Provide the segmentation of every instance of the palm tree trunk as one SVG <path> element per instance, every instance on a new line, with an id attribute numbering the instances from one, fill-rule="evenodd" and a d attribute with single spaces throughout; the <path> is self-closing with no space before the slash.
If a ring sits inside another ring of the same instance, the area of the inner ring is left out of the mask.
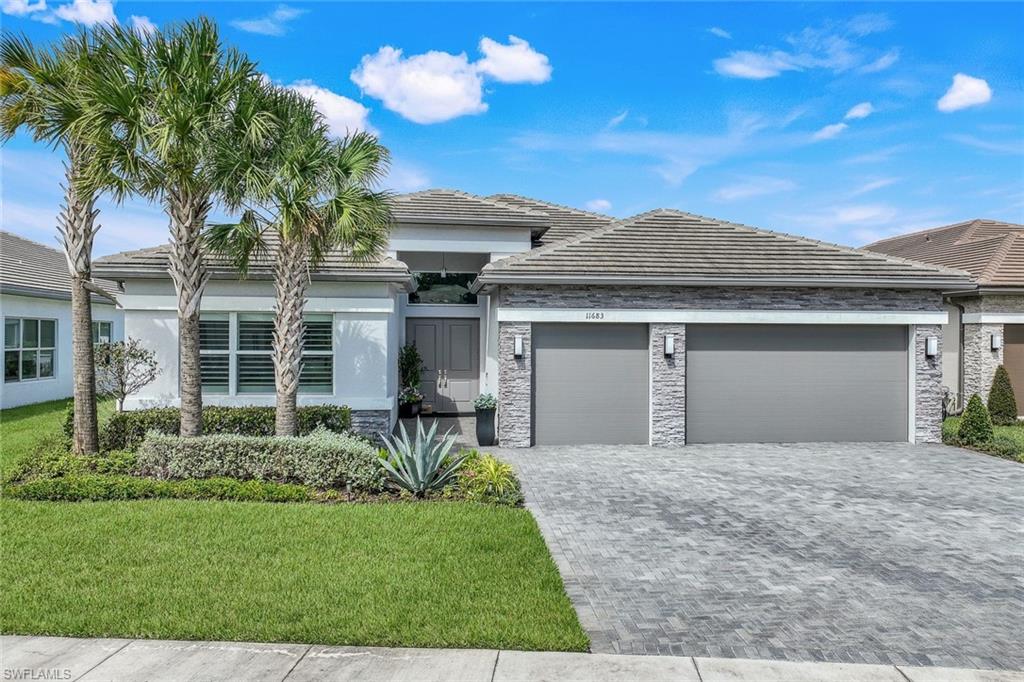
<path id="1" fill-rule="evenodd" d="M 274 351 L 276 396 L 275 433 L 279 436 L 294 436 L 298 434 L 297 399 L 301 369 L 301 360 L 305 331 L 303 316 L 307 283 L 307 268 L 308 258 L 306 244 L 299 240 L 286 240 L 282 238 L 275 265 L 275 308 Z"/>
<path id="2" fill-rule="evenodd" d="M 209 196 L 196 196 L 189 191 L 178 188 L 167 195 L 167 211 L 170 217 L 171 245 L 169 272 L 175 286 L 178 307 L 180 408 L 180 435 L 185 436 L 197 436 L 202 434 L 202 403 L 200 361 L 199 321 L 201 298 L 208 280 L 208 274 L 202 259 L 201 233 L 211 206 Z"/>
<path id="3" fill-rule="evenodd" d="M 64 187 L 65 195 L 58 226 L 71 278 L 73 398 L 74 406 L 73 451 L 77 454 L 95 454 L 99 449 L 94 358 L 92 332 L 91 293 L 86 287 L 91 277 L 91 258 L 97 212 L 94 208 L 94 196 L 81 196 L 74 183 L 82 157 L 82 151 L 68 146 L 68 161 L 65 165 L 66 183 Z"/>

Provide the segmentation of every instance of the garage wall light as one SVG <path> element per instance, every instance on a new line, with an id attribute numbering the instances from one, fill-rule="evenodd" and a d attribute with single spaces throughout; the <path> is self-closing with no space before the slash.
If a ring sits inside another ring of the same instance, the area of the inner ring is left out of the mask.
<path id="1" fill-rule="evenodd" d="M 934 336 L 926 337 L 925 349 L 925 353 L 927 357 L 934 357 L 938 355 L 938 338 Z"/>
<path id="2" fill-rule="evenodd" d="M 664 342 L 664 355 L 667 357 L 673 357 L 675 352 L 674 343 L 674 334 L 666 334 Z"/>
<path id="3" fill-rule="evenodd" d="M 517 334 L 514 338 L 514 349 L 513 347 L 514 358 L 518 359 L 523 357 L 523 336 Z"/>
<path id="4" fill-rule="evenodd" d="M 1001 349 L 1003 346 L 1003 336 L 1000 334 L 991 334 L 991 348 L 993 351 Z"/>

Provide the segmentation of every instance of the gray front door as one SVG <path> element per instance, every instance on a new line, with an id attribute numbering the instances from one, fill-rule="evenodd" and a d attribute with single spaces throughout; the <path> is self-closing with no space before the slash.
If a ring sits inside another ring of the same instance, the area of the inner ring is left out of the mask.
<path id="1" fill-rule="evenodd" d="M 407 318 L 406 343 L 415 345 L 423 359 L 422 388 L 424 395 L 424 407 L 435 413 L 469 413 L 473 411 L 472 401 L 477 397 L 479 389 L 479 320 L 475 318 Z"/>
<path id="2" fill-rule="evenodd" d="M 694 324 L 686 326 L 686 439 L 687 443 L 753 442 L 906 441 L 908 437 L 908 386 L 907 327 L 897 326 L 781 325 L 714 325 Z"/>
<path id="3" fill-rule="evenodd" d="M 648 329 L 646 325 L 565 323 L 561 324 L 534 324 L 532 328 L 534 367 L 534 444 L 645 444 L 649 442 L 649 370 Z"/>

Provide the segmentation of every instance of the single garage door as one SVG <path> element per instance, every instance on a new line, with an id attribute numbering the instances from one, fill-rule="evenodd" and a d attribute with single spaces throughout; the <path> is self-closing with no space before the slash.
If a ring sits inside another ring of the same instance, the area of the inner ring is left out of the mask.
<path id="1" fill-rule="evenodd" d="M 906 441 L 908 436 L 908 384 L 907 327 L 892 326 L 738 325 L 688 325 L 686 331 L 686 436 L 689 443 L 758 442 Z"/>
<path id="2" fill-rule="evenodd" d="M 649 442 L 648 423 L 649 387 L 648 327 L 643 325 L 595 324 L 566 324 L 533 324 L 534 388 L 533 406 L 534 442 L 539 445 L 566 444 L 645 444 Z"/>
<path id="3" fill-rule="evenodd" d="M 1018 409 L 1018 416 L 1024 415 L 1024 325 L 1016 325 L 1006 324 L 1004 328 L 1004 364 L 1009 374 L 1014 391 Z"/>

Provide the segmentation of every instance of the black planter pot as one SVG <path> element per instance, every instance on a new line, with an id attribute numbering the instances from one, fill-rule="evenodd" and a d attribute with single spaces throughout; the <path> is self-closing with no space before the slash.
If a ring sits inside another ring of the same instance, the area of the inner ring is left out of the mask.
<path id="1" fill-rule="evenodd" d="M 495 409 L 476 409 L 476 434 L 479 446 L 492 446 L 496 444 L 495 413 Z"/>
<path id="2" fill-rule="evenodd" d="M 399 408 L 399 417 L 404 419 L 418 416 L 421 410 L 422 400 L 414 403 L 400 403 Z"/>

